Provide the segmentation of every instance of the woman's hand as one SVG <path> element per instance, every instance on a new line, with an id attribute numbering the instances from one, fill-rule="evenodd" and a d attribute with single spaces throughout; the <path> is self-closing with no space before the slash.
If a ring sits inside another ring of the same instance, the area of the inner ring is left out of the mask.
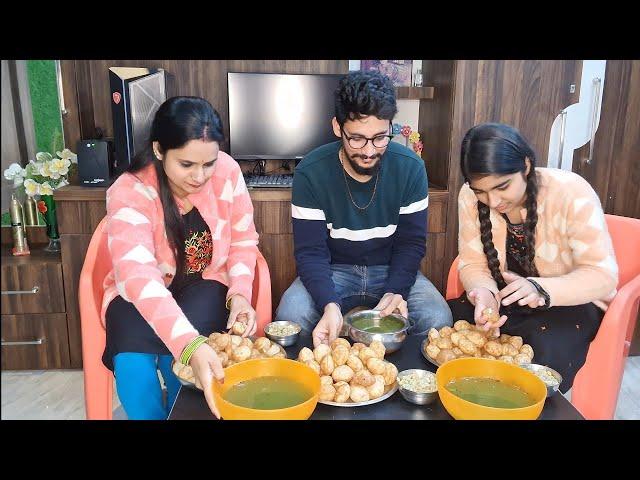
<path id="1" fill-rule="evenodd" d="M 207 403 L 211 411 L 216 418 L 220 418 L 219 412 L 215 404 L 212 388 L 212 383 L 214 379 L 222 383 L 224 382 L 224 371 L 220 360 L 216 353 L 207 343 L 203 343 L 195 351 L 192 355 L 189 363 L 193 371 L 195 377 L 202 386 Z"/>
<path id="2" fill-rule="evenodd" d="M 504 306 L 509 305 L 517 301 L 520 306 L 527 305 L 532 308 L 536 308 L 545 305 L 545 299 L 539 293 L 535 286 L 527 279 L 509 271 L 505 271 L 502 276 L 508 285 L 495 296 Z"/>
<path id="3" fill-rule="evenodd" d="M 254 334 L 257 328 L 256 319 L 256 313 L 246 298 L 241 295 L 238 294 L 231 296 L 230 311 L 226 328 L 232 330 L 231 333 L 240 335 L 243 337 L 247 337 Z"/>
<path id="4" fill-rule="evenodd" d="M 499 306 L 498 301 L 492 292 L 488 288 L 480 287 L 471 290 L 467 295 L 470 302 L 475 306 L 474 313 L 474 320 L 476 324 L 482 326 L 483 330 L 487 331 L 488 330 L 501 327 L 507 321 L 507 316 L 503 315 L 496 321 L 490 321 L 490 316 L 485 314 L 486 308 L 491 308 L 494 313 L 499 312 Z"/>
<path id="5" fill-rule="evenodd" d="M 380 316 L 386 316 L 396 312 L 400 313 L 403 317 L 408 318 L 408 312 L 407 301 L 403 299 L 402 295 L 389 292 L 386 292 L 374 309 L 380 311 Z"/>

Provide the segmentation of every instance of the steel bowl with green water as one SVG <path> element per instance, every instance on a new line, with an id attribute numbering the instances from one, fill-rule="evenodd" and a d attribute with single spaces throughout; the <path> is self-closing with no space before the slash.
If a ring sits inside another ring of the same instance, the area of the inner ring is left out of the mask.
<path id="1" fill-rule="evenodd" d="M 344 320 L 348 330 L 348 334 L 351 340 L 355 342 L 359 342 L 369 345 L 372 341 L 377 340 L 382 342 L 386 349 L 386 353 L 390 353 L 399 349 L 407 336 L 407 330 L 411 327 L 408 319 L 396 313 L 381 318 L 379 310 L 363 310 L 345 316 Z"/>

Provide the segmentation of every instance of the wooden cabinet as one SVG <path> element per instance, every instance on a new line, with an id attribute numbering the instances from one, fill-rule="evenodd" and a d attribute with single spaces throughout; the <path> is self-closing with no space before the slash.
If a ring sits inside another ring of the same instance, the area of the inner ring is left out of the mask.
<path id="1" fill-rule="evenodd" d="M 9 246 L 2 245 L 1 285 L 2 297 L 1 311 L 2 333 L 2 370 L 70 368 L 69 341 L 61 258 L 59 254 L 43 252 L 43 245 L 31 245 L 31 255 L 27 256 L 15 257 L 11 255 Z"/>

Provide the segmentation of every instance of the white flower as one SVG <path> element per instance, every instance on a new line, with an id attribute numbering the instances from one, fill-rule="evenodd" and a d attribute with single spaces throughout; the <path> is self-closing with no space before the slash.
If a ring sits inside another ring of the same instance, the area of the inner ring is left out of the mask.
<path id="1" fill-rule="evenodd" d="M 38 174 L 44 177 L 52 177 L 52 173 L 50 170 L 50 162 L 38 162 L 34 164 L 38 173 Z"/>
<path id="2" fill-rule="evenodd" d="M 42 194 L 40 187 L 40 185 L 32 179 L 25 179 L 24 182 L 25 191 L 28 196 L 32 197 L 39 194 Z"/>
<path id="3" fill-rule="evenodd" d="M 53 189 L 49 183 L 50 182 L 44 182 L 44 183 L 40 185 L 39 192 L 40 195 L 52 195 L 53 193 Z"/>
<path id="4" fill-rule="evenodd" d="M 22 167 L 17 163 L 12 163 L 4 172 L 4 177 L 8 180 L 13 180 L 17 177 L 23 177 L 24 175 L 24 171 Z"/>
<path id="5" fill-rule="evenodd" d="M 61 175 L 67 175 L 69 167 L 71 163 L 69 159 L 60 159 L 56 158 L 48 162 L 49 170 L 51 174 L 51 178 L 56 179 L 60 178 Z"/>
<path id="6" fill-rule="evenodd" d="M 66 148 L 60 152 L 56 152 L 57 156 L 62 159 L 65 160 L 70 160 L 70 162 L 76 164 L 77 162 L 77 155 L 73 153 L 73 152 Z"/>

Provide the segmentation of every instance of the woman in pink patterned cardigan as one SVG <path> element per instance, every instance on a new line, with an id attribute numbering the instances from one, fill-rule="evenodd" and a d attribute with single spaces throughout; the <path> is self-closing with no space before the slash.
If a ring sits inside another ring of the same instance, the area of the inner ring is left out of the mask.
<path id="1" fill-rule="evenodd" d="M 490 123 L 476 126 L 469 130 L 463 139 L 461 153 L 461 170 L 466 182 L 459 193 L 459 274 L 466 291 L 460 298 L 449 302 L 455 319 L 472 319 L 486 329 L 500 327 L 503 333 L 519 336 L 534 349 L 534 362 L 552 367 L 564 377 L 560 389 L 564 393 L 571 387 L 575 375 L 584 363 L 589 345 L 596 334 L 607 306 L 616 293 L 618 269 L 599 198 L 588 183 L 577 174 L 550 168 L 535 168 L 535 153 L 517 129 L 507 125 Z M 489 307 L 496 316 L 491 321 L 482 313 Z"/>
<path id="2" fill-rule="evenodd" d="M 118 394 L 124 409 L 130 419 L 163 419 L 167 417 L 180 385 L 170 367 L 174 358 L 191 366 L 212 412 L 218 417 L 211 390 L 212 379 L 223 380 L 224 372 L 216 352 L 204 342 L 210 333 L 237 325 L 246 337 L 256 332 L 255 312 L 250 305 L 258 239 L 253 220 L 253 207 L 239 167 L 230 156 L 219 150 L 224 133 L 219 115 L 205 99 L 194 97 L 174 97 L 162 104 L 156 113 L 151 128 L 148 148 L 136 157 L 127 172 L 121 175 L 107 191 L 107 235 L 113 268 L 106 279 L 102 313 L 106 324 L 107 342 L 102 362 L 114 372 Z M 167 399 L 164 403 L 156 369 L 161 371 L 167 390 Z"/>

